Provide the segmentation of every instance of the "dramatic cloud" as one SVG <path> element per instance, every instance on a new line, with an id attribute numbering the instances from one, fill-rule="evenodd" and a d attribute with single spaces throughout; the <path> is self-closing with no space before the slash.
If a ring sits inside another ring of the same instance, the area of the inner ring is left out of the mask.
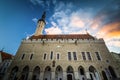
<path id="1" fill-rule="evenodd" d="M 114 23 L 110 23 L 103 26 L 100 30 L 100 32 L 99 30 L 97 34 L 100 34 L 97 36 L 101 37 L 100 36 L 104 38 L 104 39 L 116 37 L 120 37 L 120 22 L 116 22 Z"/>
<path id="2" fill-rule="evenodd" d="M 53 12 L 53 13 L 49 19 L 50 21 L 47 23 L 49 24 L 47 28 L 45 29 L 45 33 L 48 34 L 81 34 L 86 33 L 86 28 L 88 32 L 88 33 L 99 38 L 104 38 L 105 41 L 109 49 L 111 49 L 110 47 L 112 46 L 120 48 L 120 40 L 119 42 L 120 36 L 120 2 L 119 0 L 115 0 L 110 3 L 107 4 L 109 5 L 104 5 L 104 7 L 100 9 L 100 7 L 98 11 L 96 10 L 97 4 L 96 7 L 94 7 L 88 6 L 90 7 L 85 7 L 79 6 L 78 8 L 78 4 L 74 2 L 62 1 L 51 0 L 51 2 L 46 0 L 45 1 L 41 0 L 31 0 L 31 2 L 35 5 L 39 4 L 40 5 L 45 7 L 47 4 L 47 7 L 51 5 L 51 4 L 54 5 Z M 33 19 L 34 23 L 37 19 Z M 115 41 L 116 39 L 118 41 Z M 113 40 L 114 38 L 115 40 Z"/>
<path id="3" fill-rule="evenodd" d="M 58 25 L 59 30 L 63 31 L 62 32 L 62 34 L 66 34 L 77 33 L 85 32 L 85 31 L 89 26 L 91 23 L 91 14 L 92 16 L 91 10 L 93 9 L 89 8 L 88 10 L 80 8 L 78 10 L 74 11 L 72 11 L 72 8 L 74 8 L 74 5 L 71 3 L 66 4 L 62 2 L 61 2 L 55 6 L 54 13 L 50 18 L 51 22 L 54 22 L 57 27 Z"/>
<path id="4" fill-rule="evenodd" d="M 120 1 L 116 0 L 117 1 L 112 1 L 114 2 L 110 3 L 104 7 L 101 11 L 99 11 L 93 20 L 91 26 L 92 30 L 96 30 L 96 36 L 100 38 L 104 38 L 105 41 L 110 51 L 113 51 L 110 49 L 114 49 L 115 50 L 113 47 L 119 48 L 120 50 L 120 15 L 119 17 L 120 13 Z"/>

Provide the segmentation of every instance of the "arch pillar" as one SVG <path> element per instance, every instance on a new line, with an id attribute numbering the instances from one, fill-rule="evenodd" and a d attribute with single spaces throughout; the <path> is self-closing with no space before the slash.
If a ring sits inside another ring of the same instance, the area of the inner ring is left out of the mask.
<path id="1" fill-rule="evenodd" d="M 85 73 L 87 80 L 91 80 L 90 76 L 90 72 L 88 71 L 85 72 Z"/>
<path id="2" fill-rule="evenodd" d="M 31 70 L 28 75 L 28 80 L 32 80 L 32 76 L 33 72 Z"/>
<path id="3" fill-rule="evenodd" d="M 100 76 L 99 72 L 95 72 L 96 78 L 96 80 L 101 80 L 100 77 Z"/>
<path id="4" fill-rule="evenodd" d="M 52 71 L 51 74 L 52 74 L 51 77 L 52 80 L 55 80 L 55 71 Z"/>
<path id="5" fill-rule="evenodd" d="M 78 72 L 79 71 L 76 71 L 74 72 L 75 76 L 75 80 L 78 80 L 79 79 Z"/>
<path id="6" fill-rule="evenodd" d="M 40 71 L 40 74 L 39 79 L 42 80 L 43 80 L 44 72 L 43 70 L 41 73 Z"/>
<path id="7" fill-rule="evenodd" d="M 66 71 L 63 71 L 63 80 L 67 80 L 67 75 Z"/>

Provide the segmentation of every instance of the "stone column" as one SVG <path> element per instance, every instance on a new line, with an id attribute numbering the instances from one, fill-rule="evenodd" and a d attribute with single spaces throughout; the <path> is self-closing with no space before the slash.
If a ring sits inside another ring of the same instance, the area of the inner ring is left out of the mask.
<path id="1" fill-rule="evenodd" d="M 63 72 L 63 80 L 67 80 L 67 73 L 65 72 Z"/>
<path id="2" fill-rule="evenodd" d="M 51 76 L 51 80 L 55 80 L 55 72 L 50 72 L 53 74 Z"/>
<path id="3" fill-rule="evenodd" d="M 44 72 L 40 72 L 40 75 L 39 80 L 43 80 L 44 76 Z"/>
<path id="4" fill-rule="evenodd" d="M 28 80 L 32 80 L 32 74 L 34 73 L 30 71 L 28 75 Z"/>
<path id="5" fill-rule="evenodd" d="M 91 80 L 89 71 L 88 71 L 85 73 L 86 75 L 87 80 Z"/>
<path id="6" fill-rule="evenodd" d="M 100 74 L 97 72 L 95 72 L 96 78 L 96 80 L 100 80 Z"/>
<path id="7" fill-rule="evenodd" d="M 75 80 L 78 80 L 79 79 L 78 72 L 76 70 L 74 73 L 75 76 Z"/>

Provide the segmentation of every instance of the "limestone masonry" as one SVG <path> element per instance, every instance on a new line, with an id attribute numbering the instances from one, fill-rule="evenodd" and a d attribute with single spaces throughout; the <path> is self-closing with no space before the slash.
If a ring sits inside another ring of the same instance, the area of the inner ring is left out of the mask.
<path id="1" fill-rule="evenodd" d="M 22 41 L 19 48 L 11 65 L 9 68 L 8 73 L 6 76 L 7 79 L 5 80 L 114 80 L 119 77 L 120 77 L 120 74 L 118 70 L 119 66 L 115 63 L 111 54 L 106 46 L 104 41 L 101 37 L 101 39 L 98 39 L 94 37 L 88 33 L 84 34 L 80 34 L 58 35 L 44 35 L 42 34 L 44 27 L 46 23 L 45 22 L 46 13 L 44 12 L 41 18 L 41 19 L 38 20 L 38 24 L 36 29 L 35 34 L 27 39 L 22 40 Z"/>

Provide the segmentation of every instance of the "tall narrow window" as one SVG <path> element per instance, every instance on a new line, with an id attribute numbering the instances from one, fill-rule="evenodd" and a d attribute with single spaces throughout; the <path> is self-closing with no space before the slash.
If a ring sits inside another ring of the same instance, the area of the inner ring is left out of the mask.
<path id="1" fill-rule="evenodd" d="M 75 60 L 77 60 L 76 52 L 73 52 L 74 61 Z"/>
<path id="2" fill-rule="evenodd" d="M 33 54 L 31 54 L 30 59 L 30 61 L 33 57 Z"/>
<path id="3" fill-rule="evenodd" d="M 53 59 L 53 51 L 51 51 L 50 59 Z"/>
<path id="4" fill-rule="evenodd" d="M 21 58 L 23 60 L 25 55 L 24 53 Z"/>
<path id="5" fill-rule="evenodd" d="M 57 54 L 57 60 L 59 60 L 59 54 Z"/>
<path id="6" fill-rule="evenodd" d="M 68 60 L 71 60 L 71 52 L 68 52 Z"/>
<path id="7" fill-rule="evenodd" d="M 46 54 L 44 54 L 44 61 L 46 58 Z"/>
<path id="8" fill-rule="evenodd" d="M 91 60 L 91 56 L 89 52 L 87 52 L 88 61 L 89 60 Z"/>
<path id="9" fill-rule="evenodd" d="M 101 60 L 101 58 L 98 52 L 95 52 L 96 56 L 98 60 Z"/>
<path id="10" fill-rule="evenodd" d="M 86 60 L 85 52 L 82 52 L 83 61 L 84 60 Z"/>

